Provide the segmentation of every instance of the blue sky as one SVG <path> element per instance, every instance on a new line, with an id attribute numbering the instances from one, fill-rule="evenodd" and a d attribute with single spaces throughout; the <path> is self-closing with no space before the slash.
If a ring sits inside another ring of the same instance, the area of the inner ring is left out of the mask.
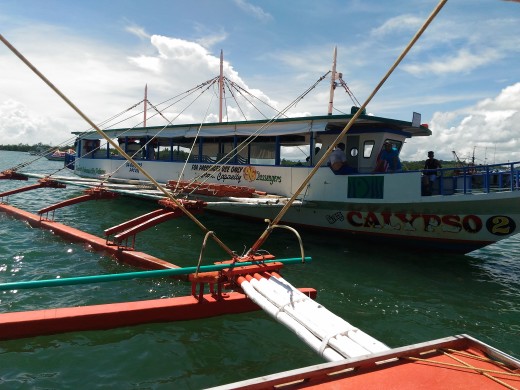
<path id="1" fill-rule="evenodd" d="M 220 50 L 224 51 L 226 76 L 254 92 L 281 110 L 330 69 L 334 47 L 338 48 L 338 69 L 359 101 L 365 100 L 438 3 L 430 0 L 371 1 L 307 0 L 219 0 L 168 1 L 164 0 L 133 1 L 113 0 L 1 0 L 0 5 L 0 33 L 8 40 L 95 122 L 100 122 L 142 100 L 144 85 L 148 84 L 150 101 L 156 104 L 217 75 Z M 464 160 L 475 154 L 476 162 L 520 161 L 520 3 L 500 0 L 449 0 L 423 36 L 368 106 L 368 113 L 411 121 L 413 111 L 422 113 L 422 123 L 428 123 L 433 132 L 433 137 L 410 140 L 403 150 L 402 158 L 406 160 L 425 159 L 427 150 L 435 150 L 438 158 L 452 160 L 452 149 Z M 1 144 L 51 142 L 55 145 L 70 139 L 71 131 L 85 130 L 89 127 L 2 44 L 0 48 L 0 134 Z M 290 111 L 290 116 L 327 114 L 328 79 Z M 214 118 L 216 111 L 201 103 L 180 115 L 179 120 L 199 123 L 207 111 Z M 349 112 L 352 102 L 344 92 L 336 91 L 335 112 Z M 229 107 L 230 119 L 238 119 L 239 112 Z M 179 114 L 181 109 L 175 108 L 167 114 L 170 119 Z"/>

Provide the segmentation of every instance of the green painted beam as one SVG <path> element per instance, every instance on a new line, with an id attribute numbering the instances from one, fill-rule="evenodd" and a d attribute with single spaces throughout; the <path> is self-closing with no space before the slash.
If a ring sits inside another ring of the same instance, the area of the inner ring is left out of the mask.
<path id="1" fill-rule="evenodd" d="M 117 281 L 143 278 L 166 277 L 171 276 L 191 274 L 197 272 L 197 267 L 182 267 L 182 268 L 142 271 L 126 273 L 97 275 L 54 279 L 14 282 L 0 284 L 0 291 L 5 290 L 31 289 L 34 288 L 62 286 Z M 264 263 L 270 263 L 279 262 L 285 264 L 293 264 L 302 263 L 302 258 L 290 258 L 288 259 L 271 260 L 259 261 L 255 261 L 236 263 L 235 266 L 243 266 L 258 265 Z M 200 266 L 199 272 L 205 272 L 218 271 L 223 269 L 232 268 L 229 264 L 219 264 L 215 265 Z M 305 262 L 312 262 L 312 257 L 305 257 Z"/>

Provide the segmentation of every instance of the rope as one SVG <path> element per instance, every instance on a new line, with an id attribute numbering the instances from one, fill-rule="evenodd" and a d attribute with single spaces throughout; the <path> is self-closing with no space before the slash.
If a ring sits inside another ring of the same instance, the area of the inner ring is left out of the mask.
<path id="1" fill-rule="evenodd" d="M 57 94 L 79 115 L 103 137 L 111 145 L 150 181 L 174 203 L 200 228 L 205 232 L 209 231 L 204 225 L 162 186 L 145 170 L 138 164 L 110 138 L 89 118 L 52 83 L 35 67 L 13 46 L 0 34 L 0 40 L 23 62 L 43 81 Z M 212 234 L 213 238 L 221 248 L 234 258 L 236 256 L 219 238 Z"/>
<path id="2" fill-rule="evenodd" d="M 293 195 L 290 200 L 286 203 L 282 209 L 272 222 L 272 224 L 277 224 L 285 214 L 295 200 L 310 181 L 317 171 L 326 160 L 332 152 L 335 146 L 339 143 L 341 139 L 350 129 L 369 103 L 403 59 L 431 22 L 440 11 L 447 1 L 448 0 L 441 0 L 437 6 L 401 54 L 387 72 L 386 74 L 372 92 L 365 102 L 353 116 L 345 127 L 333 142 L 331 146 L 316 164 L 307 177 Z M 270 234 L 269 226 L 251 247 L 248 253 L 253 253 L 263 244 Z"/>
<path id="3" fill-rule="evenodd" d="M 197 140 L 200 134 L 202 127 L 203 124 L 202 121 L 197 130 L 196 136 L 195 136 L 193 141 L 192 146 L 183 166 L 183 167 L 179 175 L 179 178 L 175 188 L 174 191 L 176 191 L 178 187 L 185 170 L 189 161 L 189 159 L 195 146 Z M 212 103 L 213 99 L 214 98 L 212 98 L 209 103 L 206 112 L 204 116 L 204 118 L 206 118 Z"/>
<path id="4" fill-rule="evenodd" d="M 464 356 L 473 358 L 473 359 L 491 363 L 502 366 L 504 366 L 502 367 L 511 371 L 506 365 L 505 363 L 492 359 L 469 353 L 452 349 L 447 348 L 445 349 L 440 349 L 443 351 L 447 351 L 453 354 L 458 354 Z"/>
<path id="5" fill-rule="evenodd" d="M 510 389 L 516 390 L 516 388 L 488 374 L 488 372 L 485 372 L 473 366 L 468 363 L 463 361 L 455 356 L 445 351 L 442 351 L 444 355 L 449 357 L 454 360 L 480 373 L 489 379 L 494 381 Z M 512 374 L 520 378 L 520 375 L 508 372 L 507 371 L 506 375 Z M 501 372 L 495 371 L 499 373 Z"/>
<path id="6" fill-rule="evenodd" d="M 450 367 L 466 369 L 475 371 L 482 374 L 486 373 L 490 373 L 503 375 L 510 376 L 516 378 L 520 378 L 520 374 L 515 373 L 511 372 L 494 370 L 475 367 L 465 363 L 466 362 L 462 362 L 462 365 L 449 363 L 426 359 L 413 357 L 402 357 L 403 359 L 420 362 L 426 363 L 434 365 L 438 365 Z M 455 358 L 456 360 L 461 361 Z"/>

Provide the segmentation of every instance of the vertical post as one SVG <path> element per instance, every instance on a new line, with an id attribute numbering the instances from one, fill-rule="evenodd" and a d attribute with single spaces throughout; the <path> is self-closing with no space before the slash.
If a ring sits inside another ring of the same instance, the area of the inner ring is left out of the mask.
<path id="1" fill-rule="evenodd" d="M 329 100 L 328 111 L 328 115 L 332 115 L 333 106 L 334 94 L 336 75 L 336 64 L 337 50 L 337 46 L 335 46 L 334 50 L 331 77 L 330 93 Z"/>
<path id="2" fill-rule="evenodd" d="M 222 120 L 222 112 L 223 106 L 222 108 L 223 102 L 223 50 L 221 50 L 220 61 L 220 66 L 219 87 L 219 121 L 221 124 Z"/>
<path id="3" fill-rule="evenodd" d="M 146 127 L 147 113 L 147 83 L 145 86 L 144 104 L 144 114 L 143 127 Z"/>
<path id="4" fill-rule="evenodd" d="M 276 136 L 275 139 L 275 165 L 277 166 L 281 165 L 281 147 L 280 136 Z"/>

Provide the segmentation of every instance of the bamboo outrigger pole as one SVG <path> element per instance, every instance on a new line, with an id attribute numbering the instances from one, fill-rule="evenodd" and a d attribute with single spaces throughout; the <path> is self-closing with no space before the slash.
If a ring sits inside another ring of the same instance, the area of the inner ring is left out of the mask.
<path id="1" fill-rule="evenodd" d="M 236 254 L 221 241 L 214 233 L 210 231 L 192 214 L 170 193 L 165 189 L 145 170 L 139 165 L 109 137 L 88 117 L 71 101 L 55 86 L 12 45 L 0 33 L 0 40 L 23 62 L 43 81 L 57 94 L 93 128 L 128 161 L 163 193 L 167 197 L 173 201 L 176 206 L 180 209 L 198 226 L 207 234 L 210 234 L 215 242 L 225 251 L 234 258 L 237 258 Z"/>
<path id="2" fill-rule="evenodd" d="M 300 194 L 320 167 L 324 163 L 340 140 L 349 130 L 364 110 L 368 104 L 400 63 L 436 16 L 448 0 L 441 0 L 398 58 L 397 59 L 363 104 L 349 121 L 340 134 L 336 137 L 331 146 L 315 165 L 309 174 L 291 198 L 280 211 L 273 221 L 269 221 L 269 224 L 267 228 L 249 250 L 248 255 L 254 254 L 263 244 L 270 234 L 273 229 L 280 221 L 294 201 Z M 333 72 L 332 77 L 335 76 Z"/>

